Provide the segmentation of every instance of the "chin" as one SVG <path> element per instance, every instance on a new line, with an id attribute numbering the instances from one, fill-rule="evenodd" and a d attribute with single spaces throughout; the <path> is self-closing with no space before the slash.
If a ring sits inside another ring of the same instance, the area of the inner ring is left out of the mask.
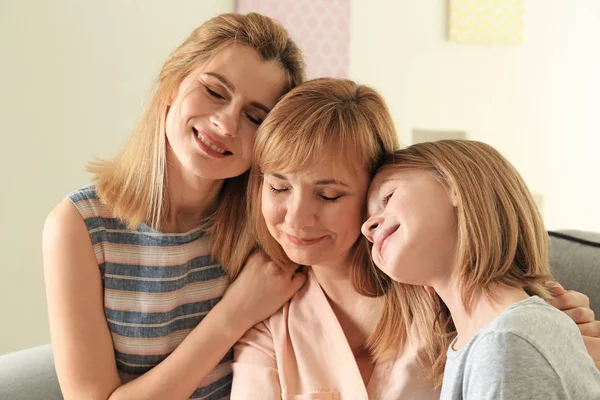
<path id="1" fill-rule="evenodd" d="M 286 253 L 292 262 L 296 264 L 309 266 L 315 264 L 315 260 L 314 257 L 304 256 L 306 255 L 291 254 L 286 252 Z"/>
<path id="2" fill-rule="evenodd" d="M 319 264 L 319 257 L 312 256 L 309 254 L 304 254 L 301 252 L 290 251 L 286 251 L 286 254 L 292 262 L 296 264 L 309 266 Z"/>

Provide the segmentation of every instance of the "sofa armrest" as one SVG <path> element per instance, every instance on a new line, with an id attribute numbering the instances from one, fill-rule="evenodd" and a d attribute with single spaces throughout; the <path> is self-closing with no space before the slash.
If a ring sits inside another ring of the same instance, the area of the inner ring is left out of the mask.
<path id="1" fill-rule="evenodd" d="M 15 352 L 0 356 L 0 399 L 21 400 L 63 400 L 55 371 L 51 345 L 48 344 Z"/>
<path id="2" fill-rule="evenodd" d="M 550 238 L 550 266 L 555 278 L 559 282 L 567 289 L 579 291 L 587 295 L 590 299 L 590 304 L 595 313 L 596 318 L 600 318 L 600 233 L 588 232 L 573 230 L 562 230 L 555 232 L 549 232 Z"/>

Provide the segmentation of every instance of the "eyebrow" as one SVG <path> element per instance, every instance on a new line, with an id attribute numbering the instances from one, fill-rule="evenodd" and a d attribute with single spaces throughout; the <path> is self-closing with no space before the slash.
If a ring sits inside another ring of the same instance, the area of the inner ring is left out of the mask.
<path id="1" fill-rule="evenodd" d="M 321 179 L 323 180 L 318 180 L 314 183 L 317 185 L 338 185 L 346 187 L 350 186 L 342 181 L 334 179 Z M 278 179 L 287 181 L 287 179 L 284 175 L 276 173 L 270 173 L 267 175 L 270 175 Z"/>
<path id="2" fill-rule="evenodd" d="M 379 197 L 381 195 L 382 187 L 387 183 L 398 179 L 391 177 L 385 179 L 378 183 L 378 185 L 375 190 L 375 187 L 371 186 L 368 192 L 368 196 L 370 197 L 370 196 L 375 194 Z"/>
<path id="3" fill-rule="evenodd" d="M 232 92 L 235 92 L 236 90 L 235 86 L 228 80 L 223 76 L 217 73 L 213 72 L 206 72 L 205 74 L 215 78 L 218 80 Z M 268 114 L 271 110 L 272 109 L 258 102 L 253 101 L 249 103 L 250 105 L 263 111 Z"/>
<path id="4" fill-rule="evenodd" d="M 388 182 L 397 180 L 399 179 L 392 177 L 388 177 L 390 178 L 387 178 L 381 181 L 379 185 L 380 187 L 384 184 Z"/>

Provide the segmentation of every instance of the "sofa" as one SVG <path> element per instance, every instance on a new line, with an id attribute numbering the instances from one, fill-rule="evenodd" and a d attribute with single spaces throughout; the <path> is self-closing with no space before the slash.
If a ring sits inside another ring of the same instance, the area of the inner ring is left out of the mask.
<path id="1" fill-rule="evenodd" d="M 595 233 L 570 230 L 549 233 L 550 239 L 550 265 L 557 281 L 561 283 L 566 289 L 572 289 L 586 294 L 590 299 L 591 307 L 597 316 L 600 316 L 600 233 Z M 52 358 L 52 350 L 50 345 L 45 345 L 0 356 L 0 399 L 15 400 L 58 400 L 62 398 Z"/>

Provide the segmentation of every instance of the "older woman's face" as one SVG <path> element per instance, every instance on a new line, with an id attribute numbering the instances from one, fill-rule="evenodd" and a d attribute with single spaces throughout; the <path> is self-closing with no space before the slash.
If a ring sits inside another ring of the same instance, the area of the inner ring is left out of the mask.
<path id="1" fill-rule="evenodd" d="M 368 173 L 358 172 L 356 168 L 346 168 L 333 161 L 333 156 L 326 159 L 298 173 L 286 173 L 278 171 L 269 171 L 265 173 L 262 189 L 262 212 L 270 233 L 281 246 L 293 262 L 303 265 L 339 266 L 347 260 L 350 250 L 360 235 L 360 230 L 364 217 L 364 209 L 369 180 Z"/>

